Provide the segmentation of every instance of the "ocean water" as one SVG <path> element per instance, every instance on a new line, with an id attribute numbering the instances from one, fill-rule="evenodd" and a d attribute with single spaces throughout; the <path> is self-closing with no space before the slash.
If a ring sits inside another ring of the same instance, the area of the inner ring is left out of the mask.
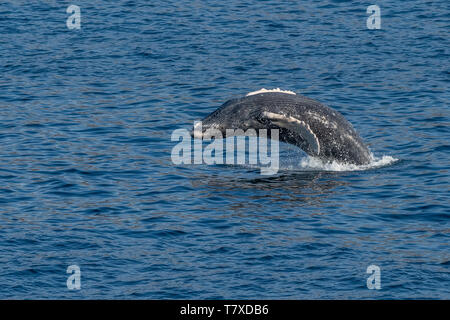
<path id="1" fill-rule="evenodd" d="M 0 299 L 450 299 L 449 205 L 450 1 L 445 1 L 271 1 L 171 1 L 3 1 L 0 6 Z M 227 100 L 261 88 L 277 87 L 306 95 L 337 109 L 349 120 L 371 148 L 376 164 L 363 168 L 322 163 L 284 145 L 278 174 L 263 177 L 255 167 L 220 165 L 176 165 L 171 162 L 172 130 L 190 127 Z M 381 7 L 381 30 L 366 29 L 367 8 L 371 3 Z M 73 3 L 81 8 L 81 29 L 68 29 L 66 8 Z M 78 265 L 81 271 L 81 290 L 69 290 L 66 284 L 69 265 Z M 366 268 L 373 264 L 380 268 L 381 290 L 368 290 Z"/>

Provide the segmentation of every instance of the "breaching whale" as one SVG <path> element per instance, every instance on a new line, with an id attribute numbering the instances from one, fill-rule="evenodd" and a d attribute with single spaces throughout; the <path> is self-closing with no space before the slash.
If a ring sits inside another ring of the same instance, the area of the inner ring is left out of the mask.
<path id="1" fill-rule="evenodd" d="M 232 99 L 226 102 L 215 111 L 202 120 L 202 134 L 209 129 L 219 130 L 226 138 L 226 129 L 241 129 L 245 131 L 249 129 L 267 129 L 270 138 L 270 129 L 279 129 L 279 140 L 299 147 L 309 155 L 328 161 L 335 161 L 359 165 L 369 164 L 372 158 L 370 151 L 353 127 L 339 112 L 317 101 L 290 91 L 283 91 L 279 89 L 266 90 L 266 88 L 250 93 L 243 97 Z M 196 134 L 195 138 L 202 138 Z"/>

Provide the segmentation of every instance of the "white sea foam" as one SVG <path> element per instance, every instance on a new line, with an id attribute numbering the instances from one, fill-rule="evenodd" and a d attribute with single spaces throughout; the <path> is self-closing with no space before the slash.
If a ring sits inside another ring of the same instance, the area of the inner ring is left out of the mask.
<path id="1" fill-rule="evenodd" d="M 336 161 L 326 161 L 319 158 L 308 155 L 302 150 L 295 146 L 281 142 L 279 149 L 279 172 L 285 171 L 322 171 L 337 172 L 360 171 L 368 170 L 388 166 L 393 164 L 398 161 L 398 159 L 388 155 L 379 156 L 374 156 L 371 152 L 371 160 L 369 164 L 363 165 L 357 165 L 348 163 L 344 163 Z M 247 160 L 245 164 L 239 166 L 256 169 L 261 167 L 259 161 L 255 160 L 256 164 L 250 164 Z M 246 140 L 246 157 L 251 158 L 258 159 L 258 155 L 253 152 L 249 152 L 248 142 Z"/>
<path id="2" fill-rule="evenodd" d="M 333 171 L 358 171 L 376 168 L 386 166 L 394 163 L 399 160 L 391 156 L 385 155 L 381 157 L 377 158 L 372 155 L 372 160 L 369 164 L 365 165 L 358 165 L 345 163 L 341 163 L 336 161 L 326 162 L 318 158 L 309 156 L 302 158 L 299 164 L 299 167 L 293 166 L 288 169 L 295 170 L 310 170 Z"/>
<path id="3" fill-rule="evenodd" d="M 278 92 L 285 93 L 289 94 L 296 95 L 296 93 L 292 91 L 287 90 L 283 90 L 279 88 L 269 89 L 262 88 L 260 90 L 248 93 L 246 96 L 256 95 L 256 94 L 272 92 Z"/>

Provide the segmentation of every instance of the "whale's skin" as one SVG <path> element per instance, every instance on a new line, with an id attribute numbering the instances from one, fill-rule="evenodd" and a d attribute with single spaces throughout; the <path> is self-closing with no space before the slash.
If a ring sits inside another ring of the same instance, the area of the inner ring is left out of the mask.
<path id="1" fill-rule="evenodd" d="M 209 129 L 219 129 L 225 138 L 227 129 L 241 129 L 245 131 L 249 129 L 255 129 L 258 133 L 260 129 L 279 129 L 279 140 L 299 147 L 308 154 L 329 161 L 335 160 L 339 162 L 360 165 L 368 164 L 371 160 L 371 153 L 351 124 L 337 111 L 313 99 L 297 94 L 291 94 L 279 92 L 266 92 L 229 100 L 216 110 L 202 120 L 202 133 Z M 270 130 L 268 130 L 268 135 L 270 138 Z"/>

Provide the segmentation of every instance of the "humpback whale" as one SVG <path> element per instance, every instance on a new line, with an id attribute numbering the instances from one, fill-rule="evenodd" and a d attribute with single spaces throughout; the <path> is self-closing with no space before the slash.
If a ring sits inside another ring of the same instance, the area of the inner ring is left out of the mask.
<path id="1" fill-rule="evenodd" d="M 359 165 L 364 165 L 370 163 L 372 157 L 368 148 L 350 123 L 337 111 L 315 100 L 293 92 L 276 89 L 269 90 L 261 89 L 261 90 L 249 93 L 246 96 L 229 100 L 216 110 L 202 120 L 202 127 L 201 134 L 194 134 L 194 138 L 200 138 L 208 129 L 219 130 L 226 138 L 226 129 L 241 129 L 245 131 L 249 129 L 267 129 L 270 137 L 270 129 L 279 129 L 279 141 L 297 146 L 310 155 L 326 161 L 335 161 Z"/>

